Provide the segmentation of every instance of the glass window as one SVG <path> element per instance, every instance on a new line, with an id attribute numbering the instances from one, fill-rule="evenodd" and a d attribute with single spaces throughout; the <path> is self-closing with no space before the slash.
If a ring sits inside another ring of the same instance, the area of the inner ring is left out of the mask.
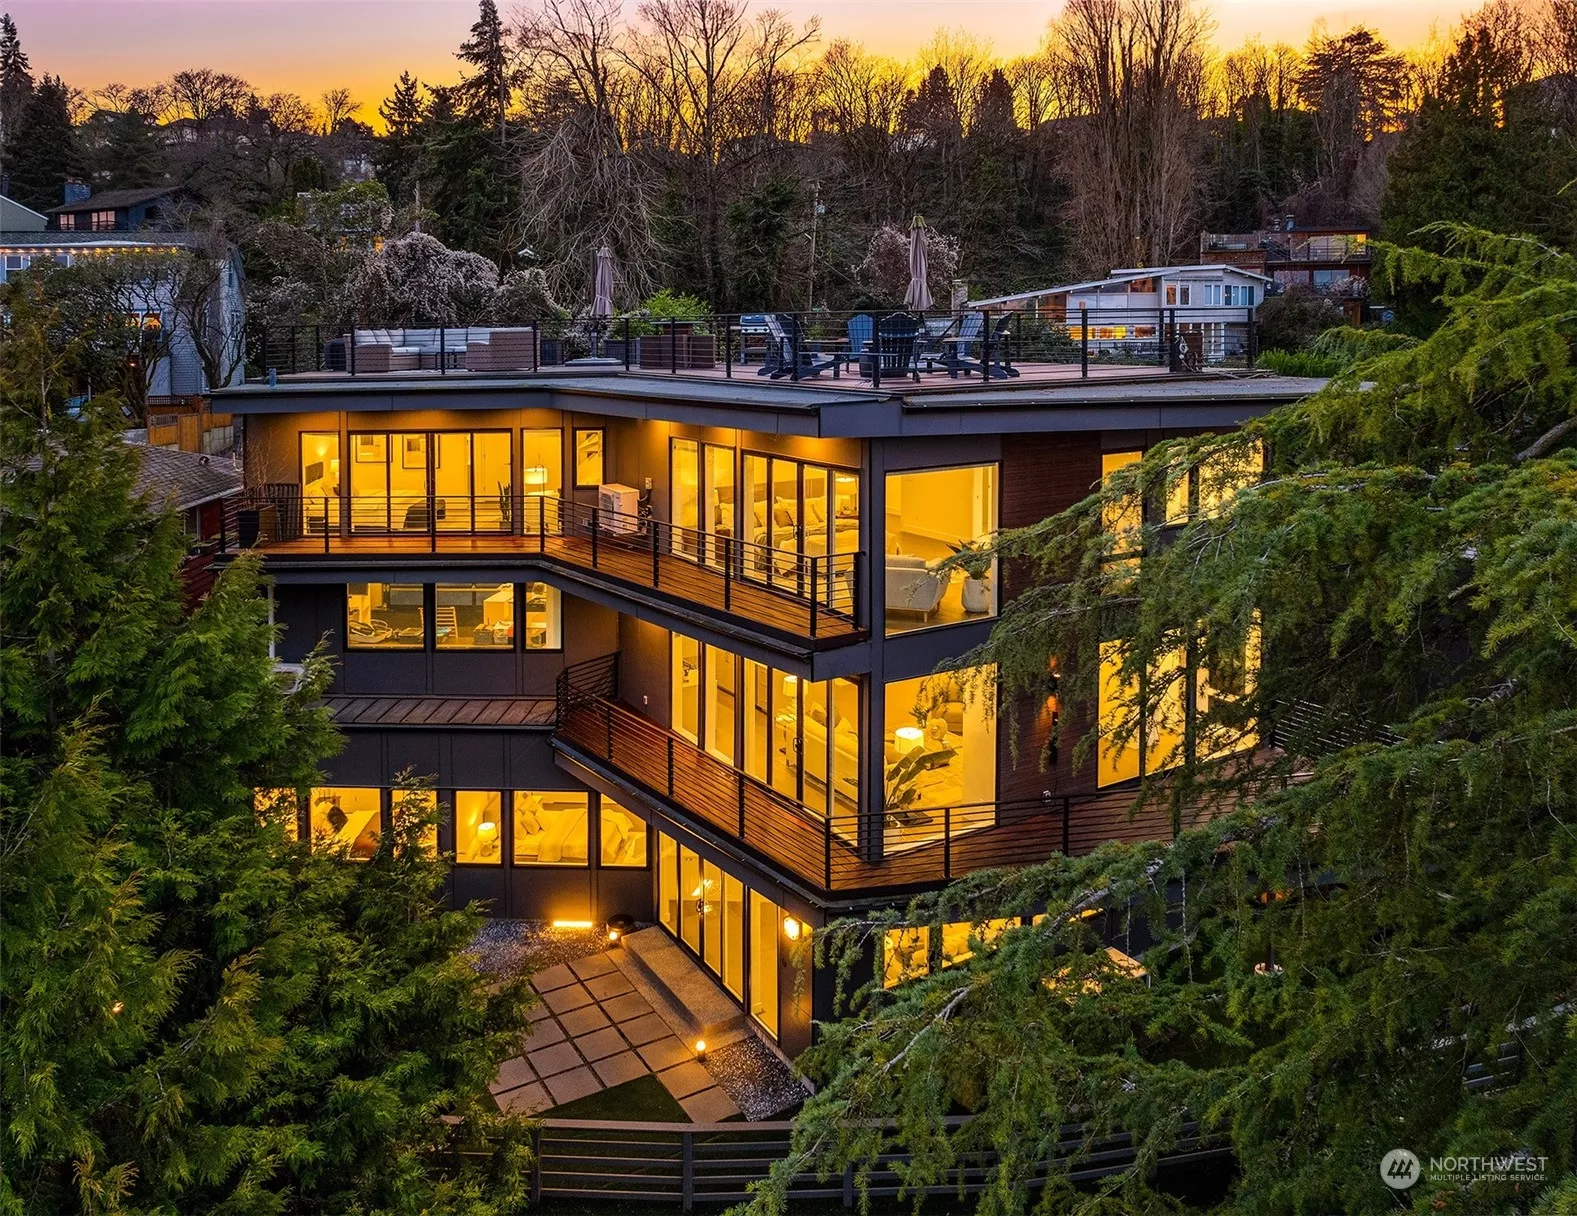
<path id="1" fill-rule="evenodd" d="M 341 492 L 341 469 L 339 434 L 334 432 L 308 432 L 300 435 L 301 487 L 303 503 L 303 527 L 308 535 L 322 535 L 324 527 L 337 531 L 339 524 L 339 496 Z"/>
<path id="2" fill-rule="evenodd" d="M 1103 527 L 1114 536 L 1113 555 L 1119 559 L 1136 560 L 1142 544 L 1142 527 L 1143 517 L 1142 502 L 1138 495 L 1126 495 L 1120 502 L 1103 506 Z M 1102 481 L 1104 485 L 1117 471 L 1141 460 L 1143 454 L 1139 451 L 1102 454 Z"/>
<path id="3" fill-rule="evenodd" d="M 735 448 L 707 443 L 705 447 L 705 509 L 702 513 L 701 527 L 712 539 L 706 548 L 705 559 L 710 564 L 722 566 L 730 556 L 724 542 L 736 537 Z"/>
<path id="4" fill-rule="evenodd" d="M 266 788 L 254 790 L 254 808 L 261 820 L 276 820 L 282 825 L 287 839 L 295 841 L 299 834 L 299 802 L 297 789 L 289 788 Z"/>
<path id="5" fill-rule="evenodd" d="M 563 480 L 562 430 L 557 428 L 525 429 L 522 433 L 522 481 L 524 497 L 523 525 L 528 532 L 542 527 L 551 532 L 558 526 L 557 514 L 550 504 L 561 496 Z"/>
<path id="6" fill-rule="evenodd" d="M 699 446 L 695 440 L 674 438 L 671 445 L 670 522 L 677 530 L 672 539 L 674 553 L 694 559 L 698 556 L 698 542 L 694 533 L 700 528 L 700 469 Z"/>
<path id="7" fill-rule="evenodd" d="M 658 832 L 658 900 L 660 921 L 670 932 L 678 934 L 678 908 L 679 902 L 677 844 L 671 837 Z"/>
<path id="8" fill-rule="evenodd" d="M 776 1039 L 779 1027 L 779 948 L 782 914 L 778 906 L 752 890 L 750 894 L 750 918 L 752 943 L 750 964 L 749 1007 L 752 1016 Z"/>
<path id="9" fill-rule="evenodd" d="M 600 844 L 599 861 L 601 866 L 607 868 L 620 867 L 641 868 L 647 864 L 647 824 L 645 820 L 611 798 L 603 795 L 600 801 Z"/>
<path id="10" fill-rule="evenodd" d="M 929 973 L 929 928 L 923 927 L 886 930 L 883 940 L 883 988 L 892 988 L 905 980 Z"/>
<path id="11" fill-rule="evenodd" d="M 701 682 L 700 661 L 701 643 L 676 632 L 672 637 L 672 681 L 671 685 L 672 699 L 671 721 L 673 730 L 693 743 L 700 744 L 700 688 Z"/>
<path id="12" fill-rule="evenodd" d="M 962 963 L 973 956 L 973 950 L 968 946 L 972 935 L 986 945 L 994 943 L 1016 921 L 1006 918 L 989 920 L 978 925 L 972 922 L 950 922 L 943 925 L 941 942 L 942 948 L 942 966 L 946 967 Z"/>
<path id="13" fill-rule="evenodd" d="M 436 791 L 429 789 L 395 790 L 391 795 L 391 809 L 397 840 L 404 825 L 403 820 L 408 817 L 424 819 L 419 839 L 422 852 L 429 857 L 436 857 L 438 853 L 438 804 Z"/>
<path id="14" fill-rule="evenodd" d="M 720 867 L 709 861 L 702 860 L 702 886 L 701 909 L 703 960 L 710 971 L 720 975 L 722 970 L 723 922 L 723 875 Z"/>
<path id="15" fill-rule="evenodd" d="M 575 488 L 596 488 L 604 482 L 604 430 L 600 428 L 574 430 L 575 456 Z"/>
<path id="16" fill-rule="evenodd" d="M 723 877 L 723 922 L 724 926 L 722 980 L 726 988 L 737 998 L 743 998 L 744 887 L 741 881 L 725 873 Z"/>
<path id="17" fill-rule="evenodd" d="M 743 768 L 745 772 L 819 814 L 831 814 L 836 821 L 852 820 L 858 813 L 861 764 L 859 686 L 850 678 L 811 683 L 748 659 L 743 663 Z M 739 763 L 730 751 L 729 763 Z"/>
<path id="18" fill-rule="evenodd" d="M 454 793 L 455 846 L 456 862 L 466 864 L 500 865 L 502 861 L 502 794 L 496 791 L 462 791 Z"/>
<path id="19" fill-rule="evenodd" d="M 352 583 L 347 585 L 347 646 L 352 649 L 402 650 L 422 650 L 425 645 L 424 588 L 419 584 Z"/>
<path id="20" fill-rule="evenodd" d="M 996 798 L 997 755 L 995 717 L 990 704 L 996 669 L 989 666 L 889 683 L 885 689 L 884 753 L 885 845 L 889 853 L 940 840 L 945 824 L 940 808 L 953 808 L 952 832 L 988 825 Z M 960 814 L 959 807 L 977 808 Z"/>
<path id="21" fill-rule="evenodd" d="M 701 950 L 701 922 L 707 900 L 707 891 L 701 870 L 701 862 L 697 854 L 684 846 L 680 846 L 680 886 L 681 896 L 679 914 L 681 939 L 698 955 Z"/>
<path id="22" fill-rule="evenodd" d="M 530 650 L 557 650 L 562 648 L 561 596 L 557 588 L 542 582 L 525 583 L 525 649 Z"/>
<path id="23" fill-rule="evenodd" d="M 511 650 L 515 646 L 514 584 L 440 584 L 435 587 L 434 621 L 435 644 L 438 649 L 470 649 Z"/>
<path id="24" fill-rule="evenodd" d="M 886 631 L 889 635 L 931 626 L 989 617 L 997 612 L 996 562 L 991 560 L 972 576 L 966 571 L 937 572 L 937 565 L 958 551 L 989 543 L 997 529 L 997 466 L 983 465 L 889 475 L 886 479 L 885 565 Z"/>
<path id="25" fill-rule="evenodd" d="M 585 867 L 588 863 L 589 828 L 589 795 L 583 791 L 517 791 L 514 795 L 514 828 L 513 857 L 516 865 Z"/>
<path id="26" fill-rule="evenodd" d="M 375 787 L 315 787 L 310 792 L 311 838 L 315 849 L 343 849 L 347 858 L 360 861 L 370 859 L 376 852 L 381 834 L 382 791 Z"/>
<path id="27" fill-rule="evenodd" d="M 736 655 L 708 644 L 704 650 L 706 699 L 705 706 L 706 749 L 717 758 L 730 765 L 735 764 L 735 727 L 737 664 Z"/>
<path id="28" fill-rule="evenodd" d="M 1098 705 L 1097 785 L 1104 786 L 1136 778 L 1139 774 L 1139 740 L 1129 719 L 1137 690 L 1134 682 L 1120 672 L 1124 655 L 1122 644 L 1116 641 L 1102 641 L 1101 646 L 1101 665 Z M 1122 738 L 1117 737 L 1124 731 L 1129 732 Z"/>
<path id="29" fill-rule="evenodd" d="M 1231 502 L 1241 490 L 1258 482 L 1262 474 L 1264 462 L 1263 444 L 1256 439 L 1246 451 L 1222 453 L 1211 457 L 1202 462 L 1197 472 L 1198 488 L 1198 508 L 1201 516 L 1211 518 L 1230 508 Z"/>

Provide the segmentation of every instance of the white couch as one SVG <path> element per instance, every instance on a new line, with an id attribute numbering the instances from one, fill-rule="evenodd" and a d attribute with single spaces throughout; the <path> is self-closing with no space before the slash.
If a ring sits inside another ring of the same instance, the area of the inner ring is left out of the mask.
<path id="1" fill-rule="evenodd" d="M 937 609 L 947 586 L 947 579 L 934 571 L 926 559 L 916 555 L 888 554 L 885 559 L 885 605 L 887 611 L 915 612 L 927 617 Z"/>
<path id="2" fill-rule="evenodd" d="M 834 792 L 850 799 L 857 799 L 859 772 L 859 738 L 857 725 L 845 717 L 838 716 L 833 729 L 834 771 L 842 785 Z M 810 706 L 803 722 L 802 754 L 805 776 L 816 779 L 825 787 L 828 783 L 827 727 L 822 718 L 822 706 Z M 780 726 L 779 746 L 790 764 L 794 761 L 793 749 L 787 746 L 786 726 Z"/>

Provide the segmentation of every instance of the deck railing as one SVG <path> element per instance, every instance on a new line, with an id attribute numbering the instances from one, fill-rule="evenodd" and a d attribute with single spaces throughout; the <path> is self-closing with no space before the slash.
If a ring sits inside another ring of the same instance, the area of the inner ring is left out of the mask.
<path id="1" fill-rule="evenodd" d="M 617 700 L 617 655 L 610 655 L 566 672 L 560 682 L 556 741 L 578 757 L 603 765 L 659 801 L 748 848 L 767 861 L 823 892 L 907 889 L 946 882 L 976 870 L 1025 864 L 1058 853 L 1081 856 L 1109 841 L 1171 839 L 1177 830 L 1209 819 L 1220 807 L 1196 807 L 1179 823 L 1164 808 L 1150 807 L 1133 814 L 1133 791 L 1077 795 L 1045 795 L 1041 798 L 888 810 L 881 808 L 830 815 L 732 766 Z"/>
<path id="2" fill-rule="evenodd" d="M 815 637 L 854 631 L 860 625 L 863 554 L 856 552 L 814 553 L 772 547 L 666 522 L 645 514 L 634 515 L 547 496 L 513 494 L 508 490 L 484 495 L 300 496 L 293 486 L 281 486 L 227 498 L 221 520 L 220 551 L 289 546 L 291 553 L 312 556 L 463 552 L 468 555 L 536 553 L 643 587 L 665 592 L 731 613 L 767 617 L 760 623 Z M 783 602 L 783 613 L 762 612 L 761 603 Z"/>
<path id="3" fill-rule="evenodd" d="M 1087 377 L 1092 363 L 1182 369 L 1193 352 L 1212 362 L 1230 357 L 1252 364 L 1255 352 L 1255 309 L 1241 306 L 1200 307 L 1196 305 L 1082 309 L 968 308 L 917 313 L 885 309 L 702 315 L 658 318 L 633 314 L 599 320 L 538 318 L 504 328 L 481 324 L 378 329 L 310 323 L 258 325 L 249 335 L 248 379 L 269 382 L 300 375 L 384 376 L 527 375 L 616 369 L 631 372 L 784 381 L 850 380 L 871 386 L 967 379 L 988 383 L 1019 378 L 1021 364 L 1056 365 L 1066 376 Z M 1230 328 L 1230 344 L 1211 340 Z M 1209 325 L 1201 347 L 1201 322 Z"/>

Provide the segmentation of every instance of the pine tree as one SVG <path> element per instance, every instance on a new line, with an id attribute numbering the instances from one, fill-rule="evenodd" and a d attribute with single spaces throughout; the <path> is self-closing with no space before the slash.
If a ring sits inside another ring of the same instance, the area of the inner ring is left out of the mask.
<path id="1" fill-rule="evenodd" d="M 0 14 L 0 153 L 4 149 L 33 91 L 34 83 L 28 57 L 21 45 L 17 28 L 10 14 Z"/>
<path id="2" fill-rule="evenodd" d="M 513 90 L 513 77 L 509 64 L 503 26 L 494 0 L 480 0 L 479 18 L 471 27 L 470 38 L 457 50 L 457 57 L 478 70 L 460 85 L 467 114 L 486 125 L 496 127 L 500 142 L 505 138 L 507 114 Z"/>
<path id="3" fill-rule="evenodd" d="M 517 223 L 519 187 L 497 140 L 482 121 L 458 109 L 454 90 L 434 88 L 428 112 L 421 126 L 421 153 L 418 166 L 423 188 L 423 204 L 438 215 L 437 233 L 448 246 L 479 253 L 505 265 L 516 247 L 512 237 Z"/>
<path id="4" fill-rule="evenodd" d="M 392 94 L 379 106 L 379 114 L 385 125 L 385 133 L 379 138 L 374 157 L 377 175 L 387 190 L 390 198 L 398 207 L 412 202 L 417 177 L 416 162 L 420 147 L 419 128 L 424 116 L 424 109 L 419 95 L 420 83 L 407 72 L 402 72 Z"/>
<path id="5" fill-rule="evenodd" d="M 6 169 L 12 199 L 36 210 L 46 210 L 64 202 L 64 182 L 76 171 L 77 161 L 74 129 L 70 119 L 68 90 L 60 78 L 46 75 L 29 97 L 5 149 Z"/>
<path id="6" fill-rule="evenodd" d="M 75 1213 L 461 1211 L 478 1215 L 515 1210 L 522 1199 L 519 1136 L 489 1111 L 486 1086 L 500 1058 L 517 1050 L 524 1024 L 520 985 L 489 995 L 467 952 L 478 913 L 441 911 L 445 869 L 420 844 L 433 813 L 404 797 L 374 859 L 356 866 L 294 839 L 287 798 L 254 804 L 255 791 L 307 787 L 336 742 L 318 701 L 327 673 L 313 661 L 305 689 L 290 694 L 276 679 L 256 564 L 240 561 L 188 615 L 179 572 L 187 541 L 178 519 L 132 498 L 137 451 L 120 439 L 116 402 L 102 395 L 72 406 L 94 337 L 49 308 L 44 282 L 24 275 L 4 289 L 8 323 L 0 348 L 0 714 L 0 834 L 7 862 L 0 870 L 0 1210 L 25 1216 Z M 482 1150 L 482 1168 L 452 1164 L 465 1146 Z M 498 1132 L 491 1154 L 480 1137 Z"/>
<path id="7" fill-rule="evenodd" d="M 1008 604 L 990 642 L 962 662 L 999 664 L 995 705 L 1043 704 L 1054 661 L 1061 721 L 1100 722 L 1102 744 L 1086 736 L 1075 751 L 1131 743 L 1159 769 L 1136 794 L 1136 809 L 1182 828 L 1175 841 L 1121 846 L 971 878 L 895 913 L 835 925 L 815 946 L 850 987 L 881 968 L 886 932 L 929 933 L 933 965 L 888 991 L 877 978 L 854 994 L 859 1016 L 827 1026 L 800 1063 L 821 1086 L 799 1117 L 794 1146 L 755 1211 L 783 1211 L 783 1182 L 797 1170 L 859 1171 L 893 1141 L 914 1153 L 906 1182 L 947 1184 L 981 1147 L 1001 1154 L 982 1184 L 981 1212 L 1022 1212 L 1045 1170 L 1036 1210 L 1175 1211 L 1150 1170 L 1196 1120 L 1228 1141 L 1239 1159 L 1220 1210 L 1245 1213 L 1523 1210 L 1538 1185 L 1432 1179 L 1401 1200 L 1380 1180 L 1380 1158 L 1397 1146 L 1430 1157 L 1533 1153 L 1553 1185 L 1577 1163 L 1577 836 L 1577 649 L 1571 633 L 1577 614 L 1577 260 L 1532 240 L 1456 228 L 1431 231 L 1446 252 L 1383 250 L 1377 273 L 1440 293 L 1447 319 L 1427 340 L 1364 352 L 1322 392 L 1228 434 L 1162 442 L 1070 511 L 1000 540 L 998 555 L 1038 571 L 1037 586 Z M 1069 1174 L 1093 1163 L 1061 1130 L 1071 1123 L 1134 1134 L 1135 1166 L 1077 1190 Z M 970 923 L 969 956 L 940 965 L 942 926 Z M 1149 974 L 1138 983 L 1103 948 L 1116 940 Z M 1167 523 L 1180 485 L 1199 507 L 1185 523 Z M 1113 536 L 1109 522 L 1139 513 L 1138 535 Z M 1465 1072 L 1482 1067 L 1493 1083 L 1470 1089 Z M 961 1128 L 945 1121 L 960 1108 L 977 1116 Z"/>
<path id="8" fill-rule="evenodd" d="M 111 118 L 105 144 L 99 155 L 99 166 L 105 174 L 105 187 L 112 189 L 131 189 L 158 185 L 164 177 L 162 151 L 152 124 L 145 115 L 134 107 Z"/>

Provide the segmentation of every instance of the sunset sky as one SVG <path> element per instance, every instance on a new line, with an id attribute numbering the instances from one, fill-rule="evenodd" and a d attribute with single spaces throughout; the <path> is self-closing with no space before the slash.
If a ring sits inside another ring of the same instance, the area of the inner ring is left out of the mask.
<path id="1" fill-rule="evenodd" d="M 402 69 L 439 84 L 458 76 L 453 52 L 476 15 L 474 0 L 0 0 L 16 21 L 35 70 L 60 73 L 75 87 L 91 89 L 113 80 L 130 85 L 150 82 L 185 67 L 204 66 L 240 74 L 261 92 L 294 91 L 311 98 L 330 87 L 347 86 L 371 113 Z M 903 58 L 925 43 L 937 27 L 963 27 L 1008 57 L 1034 49 L 1061 0 L 779 0 L 771 4 L 796 20 L 821 15 L 824 40 L 845 36 L 875 51 Z M 1479 5 L 1451 0 L 1381 0 L 1372 4 L 1311 4 L 1296 0 L 1218 0 L 1208 5 L 1217 23 L 1216 43 L 1229 48 L 1250 35 L 1302 45 L 1316 19 L 1338 32 L 1362 21 L 1403 47 L 1425 41 L 1434 25 L 1444 32 L 1461 14 Z M 517 7 L 515 0 L 500 0 L 505 14 Z"/>

